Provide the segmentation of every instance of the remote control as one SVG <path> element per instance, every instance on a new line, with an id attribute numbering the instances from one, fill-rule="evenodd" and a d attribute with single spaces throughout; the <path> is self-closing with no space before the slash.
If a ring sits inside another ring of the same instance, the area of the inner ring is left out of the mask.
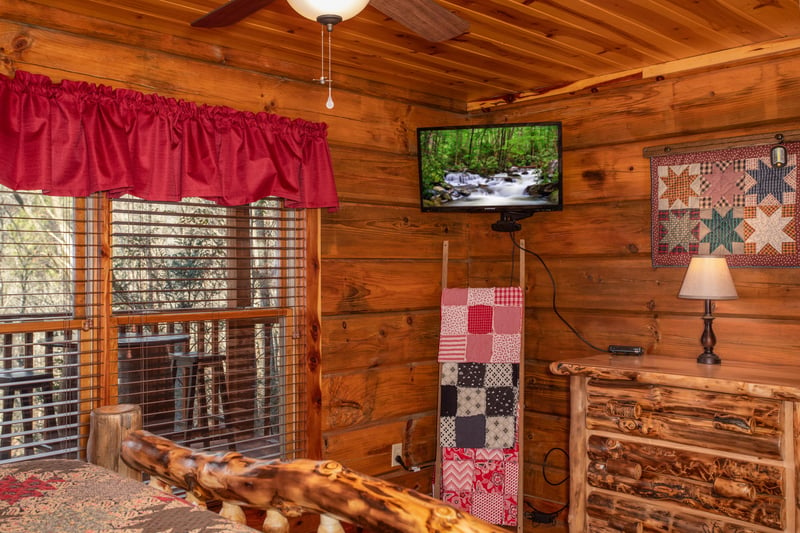
<path id="1" fill-rule="evenodd" d="M 608 352 L 617 355 L 639 356 L 643 354 L 644 352 L 643 348 L 639 346 L 615 345 L 609 345 Z"/>

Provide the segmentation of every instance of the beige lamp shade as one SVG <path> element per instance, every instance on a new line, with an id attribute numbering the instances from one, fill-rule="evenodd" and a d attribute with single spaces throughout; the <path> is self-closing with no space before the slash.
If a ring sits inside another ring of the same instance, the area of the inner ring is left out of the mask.
<path id="1" fill-rule="evenodd" d="M 738 296 L 725 256 L 717 256 L 697 255 L 692 257 L 684 278 L 679 294 L 679 298 L 714 300 L 736 299 Z"/>
<path id="2" fill-rule="evenodd" d="M 353 17 L 362 11 L 370 1 L 368 0 L 288 0 L 289 5 L 299 14 L 311 20 L 317 21 L 318 17 L 325 15 L 339 15 L 343 21 Z"/>

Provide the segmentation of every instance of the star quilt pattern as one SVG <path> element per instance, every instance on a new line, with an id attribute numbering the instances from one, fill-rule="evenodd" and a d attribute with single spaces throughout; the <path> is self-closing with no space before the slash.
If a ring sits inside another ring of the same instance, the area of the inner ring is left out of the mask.
<path id="1" fill-rule="evenodd" d="M 521 287 L 499 287 L 497 288 L 445 288 L 442 293 L 441 306 L 441 328 L 438 361 L 446 362 L 518 363 L 520 359 L 524 295 Z"/>
<path id="2" fill-rule="evenodd" d="M 730 266 L 800 266 L 798 221 L 797 216 L 797 163 L 800 143 L 786 143 L 788 161 L 784 167 L 772 167 L 770 160 L 770 145 L 651 157 L 652 253 L 654 266 L 686 266 L 694 254 L 727 255 Z"/>

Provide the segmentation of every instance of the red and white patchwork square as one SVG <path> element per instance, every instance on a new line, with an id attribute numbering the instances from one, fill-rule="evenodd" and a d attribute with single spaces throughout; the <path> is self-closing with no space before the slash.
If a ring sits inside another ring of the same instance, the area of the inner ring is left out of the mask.
<path id="1" fill-rule="evenodd" d="M 522 288 L 518 287 L 500 287 L 494 289 L 495 295 L 494 304 L 497 306 L 504 306 L 521 307 L 524 302 L 524 297 Z"/>
<path id="2" fill-rule="evenodd" d="M 468 306 L 443 306 L 441 310 L 441 334 L 446 336 L 465 335 L 468 331 Z"/>
<path id="3" fill-rule="evenodd" d="M 442 450 L 442 454 L 443 460 L 473 460 L 477 449 L 471 448 L 466 448 L 444 447 Z"/>
<path id="4" fill-rule="evenodd" d="M 440 336 L 439 349 L 439 356 L 438 360 L 441 362 L 463 362 L 467 361 L 467 337 L 462 335 L 460 336 L 446 336 Z"/>
<path id="5" fill-rule="evenodd" d="M 493 315 L 493 325 L 492 329 L 495 334 L 513 334 L 520 335 L 522 328 L 522 307 L 495 307 Z"/>
<path id="6" fill-rule="evenodd" d="M 448 306 L 457 305 L 466 306 L 468 303 L 470 289 L 466 288 L 445 288 L 442 293 L 441 306 Z"/>
<path id="7" fill-rule="evenodd" d="M 454 461 L 444 461 L 442 465 L 442 487 L 444 491 L 461 492 L 467 491 L 471 493 L 474 489 L 475 481 L 475 464 L 470 460 L 464 461 L 456 460 Z"/>
<path id="8" fill-rule="evenodd" d="M 506 477 L 505 472 L 505 463 L 502 461 L 476 461 L 474 470 L 475 484 L 475 492 L 500 493 L 504 493 L 504 485 Z"/>
<path id="9" fill-rule="evenodd" d="M 466 512 L 471 514 L 472 504 L 472 492 L 463 492 L 443 491 L 441 498 L 444 502 L 454 506 Z"/>
<path id="10" fill-rule="evenodd" d="M 495 306 L 495 288 L 469 288 L 468 305 L 472 306 L 476 305 Z"/>
<path id="11" fill-rule="evenodd" d="M 500 493 L 488 493 L 476 492 L 472 494 L 472 509 L 471 514 L 490 523 L 504 525 L 505 518 L 505 496 Z"/>
<path id="12" fill-rule="evenodd" d="M 468 306 L 468 333 L 475 334 L 489 334 L 493 332 L 493 308 L 489 306 L 479 305 Z"/>
<path id="13" fill-rule="evenodd" d="M 475 335 L 471 334 L 466 336 L 466 361 L 480 363 L 488 363 L 492 361 L 493 349 L 493 336 L 489 335 Z"/>
<path id="14" fill-rule="evenodd" d="M 492 338 L 491 356 L 489 362 L 494 363 L 519 363 L 521 350 L 521 335 L 503 335 L 495 334 Z"/>
<path id="15" fill-rule="evenodd" d="M 503 488 L 505 495 L 512 495 L 516 496 L 518 493 L 518 482 L 519 472 L 518 463 L 514 462 L 505 462 L 506 467 L 504 472 L 505 478 Z"/>

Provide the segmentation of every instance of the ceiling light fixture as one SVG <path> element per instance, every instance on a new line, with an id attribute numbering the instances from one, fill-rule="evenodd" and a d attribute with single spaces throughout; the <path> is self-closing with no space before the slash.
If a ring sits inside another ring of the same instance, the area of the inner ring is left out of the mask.
<path id="1" fill-rule="evenodd" d="M 322 35 L 321 74 L 320 78 L 315 80 L 324 85 L 328 84 L 328 96 L 326 107 L 331 110 L 334 106 L 332 95 L 332 82 L 331 59 L 332 54 L 331 35 L 334 25 L 353 17 L 362 11 L 370 0 L 287 0 L 290 6 L 303 17 L 319 22 L 323 26 Z M 328 55 L 327 76 L 325 69 L 325 37 L 326 29 L 328 34 Z"/>

